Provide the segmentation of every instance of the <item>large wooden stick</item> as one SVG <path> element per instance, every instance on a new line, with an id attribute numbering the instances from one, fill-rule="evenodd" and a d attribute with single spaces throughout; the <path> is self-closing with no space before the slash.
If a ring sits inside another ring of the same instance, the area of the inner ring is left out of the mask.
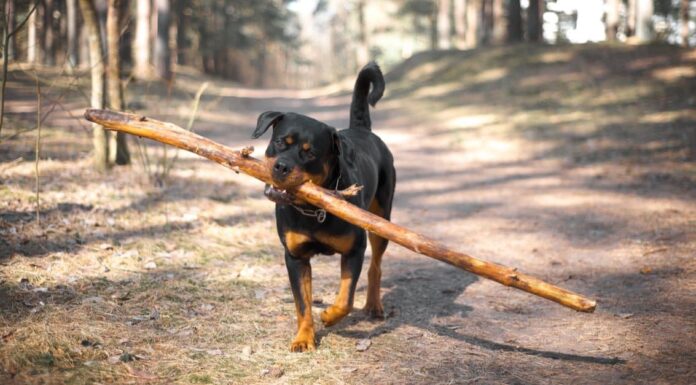
<path id="1" fill-rule="evenodd" d="M 596 302 L 580 295 L 519 272 L 515 269 L 474 258 L 466 254 L 452 250 L 427 237 L 386 220 L 359 208 L 344 200 L 327 190 L 310 182 L 296 181 L 287 181 L 287 186 L 275 186 L 281 188 L 290 188 L 296 197 L 317 207 L 322 208 L 346 221 L 416 252 L 450 264 L 491 280 L 543 297 L 575 310 L 585 312 L 593 312 L 596 306 Z M 99 124 L 108 129 L 144 137 L 190 151 L 237 171 L 241 171 L 266 183 L 273 184 L 269 166 L 264 162 L 249 156 L 249 151 L 237 151 L 174 125 L 137 115 L 103 110 L 90 109 L 85 112 L 86 119 Z"/>

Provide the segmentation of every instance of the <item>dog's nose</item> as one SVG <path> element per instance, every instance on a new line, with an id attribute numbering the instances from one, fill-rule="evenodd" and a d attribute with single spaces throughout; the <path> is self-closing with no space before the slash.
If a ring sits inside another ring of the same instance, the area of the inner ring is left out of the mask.
<path id="1" fill-rule="evenodd" d="M 274 164 L 273 169 L 274 173 L 280 176 L 287 176 L 290 172 L 290 168 L 286 163 L 281 160 L 279 160 Z"/>

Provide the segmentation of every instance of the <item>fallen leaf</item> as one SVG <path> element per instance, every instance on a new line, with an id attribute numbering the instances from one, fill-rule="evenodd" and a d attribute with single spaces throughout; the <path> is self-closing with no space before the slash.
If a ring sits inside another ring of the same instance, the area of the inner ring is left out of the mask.
<path id="1" fill-rule="evenodd" d="M 641 268 L 640 271 L 641 274 L 646 275 L 652 273 L 652 268 L 648 266 L 645 266 Z"/>

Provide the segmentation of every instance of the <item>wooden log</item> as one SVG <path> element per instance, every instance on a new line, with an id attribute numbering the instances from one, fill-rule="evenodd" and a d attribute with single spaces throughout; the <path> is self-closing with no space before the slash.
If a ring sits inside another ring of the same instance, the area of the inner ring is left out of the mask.
<path id="1" fill-rule="evenodd" d="M 434 240 L 361 209 L 323 188 L 312 183 L 298 180 L 291 180 L 276 188 L 289 190 L 298 198 L 317 207 L 321 208 L 348 222 L 419 253 L 450 264 L 475 274 L 556 302 L 562 305 L 581 312 L 593 312 L 596 306 L 595 301 L 518 271 L 512 268 L 474 258 L 464 253 L 452 250 Z M 131 134 L 147 138 L 193 152 L 239 172 L 243 172 L 268 184 L 273 184 L 269 165 L 265 162 L 251 157 L 249 149 L 237 151 L 172 124 L 151 119 L 138 115 L 89 108 L 85 113 L 86 120 L 100 124 L 107 129 Z"/>

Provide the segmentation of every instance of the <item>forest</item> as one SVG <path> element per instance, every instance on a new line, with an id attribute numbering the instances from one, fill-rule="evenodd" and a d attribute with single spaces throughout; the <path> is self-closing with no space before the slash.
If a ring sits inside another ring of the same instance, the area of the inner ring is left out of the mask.
<path id="1" fill-rule="evenodd" d="M 696 375 L 696 301 L 696 0 L 0 0 L 1 72 L 0 99 L 0 384 L 39 384 L 692 384 Z M 254 146 L 252 156 L 262 159 L 273 132 L 251 138 L 259 116 L 268 111 L 297 112 L 339 129 L 347 128 L 356 75 L 371 60 L 380 66 L 386 82 L 384 96 L 370 112 L 374 131 L 395 157 L 396 183 L 391 221 L 463 253 L 506 266 L 598 301 L 595 313 L 576 312 L 437 261 L 391 242 L 384 255 L 381 276 L 382 319 L 371 319 L 360 310 L 369 299 L 368 267 L 375 257 L 368 246 L 352 312 L 336 325 L 323 326 L 319 315 L 340 299 L 341 256 L 312 257 L 311 309 L 316 329 L 316 352 L 294 353 L 287 348 L 299 324 L 276 222 L 275 204 L 265 196 L 263 183 L 193 154 L 140 137 L 114 132 L 84 118 L 86 109 L 107 109 L 163 121 L 235 149 Z"/>

